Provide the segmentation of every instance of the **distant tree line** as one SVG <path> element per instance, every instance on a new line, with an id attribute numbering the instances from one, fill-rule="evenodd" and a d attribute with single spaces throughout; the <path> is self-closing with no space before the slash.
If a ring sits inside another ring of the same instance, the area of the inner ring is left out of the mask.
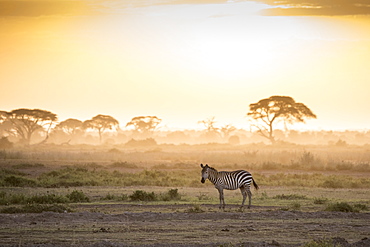
<path id="1" fill-rule="evenodd" d="M 45 143 L 48 139 L 51 132 L 61 132 L 71 138 L 65 143 L 69 143 L 73 137 L 89 131 L 93 131 L 98 133 L 100 143 L 103 143 L 103 133 L 109 131 L 120 132 L 119 121 L 111 116 L 99 114 L 91 119 L 84 121 L 72 118 L 59 122 L 56 114 L 49 111 L 38 109 L 29 109 L 21 108 L 9 112 L 5 111 L 0 111 L 0 136 L 12 137 L 18 140 L 20 144 L 31 145 L 33 137 L 36 133 L 43 136 L 43 140 L 38 143 Z M 272 143 L 276 142 L 274 133 L 276 124 L 280 122 L 284 122 L 284 124 L 292 124 L 295 122 L 303 122 L 307 118 L 316 118 L 316 115 L 306 106 L 302 103 L 295 102 L 293 98 L 286 96 L 272 96 L 254 103 L 250 104 L 248 115 L 251 121 L 250 128 L 255 130 L 261 136 L 268 139 Z M 133 118 L 125 126 L 125 128 L 132 130 L 135 136 L 140 137 L 150 137 L 158 128 L 162 120 L 156 116 L 138 116 Z M 197 122 L 205 127 L 205 136 L 210 140 L 220 137 L 227 140 L 236 129 L 233 125 L 229 124 L 219 128 L 215 126 L 215 116 L 207 119 Z"/>

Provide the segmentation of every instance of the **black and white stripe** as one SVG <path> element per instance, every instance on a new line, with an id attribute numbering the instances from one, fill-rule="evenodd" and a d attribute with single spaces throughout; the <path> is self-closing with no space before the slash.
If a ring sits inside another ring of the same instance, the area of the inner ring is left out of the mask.
<path id="1" fill-rule="evenodd" d="M 214 184 L 216 189 L 219 191 L 220 203 L 220 209 L 225 208 L 225 204 L 223 191 L 224 189 L 229 190 L 235 190 L 239 188 L 243 196 L 243 199 L 241 207 L 243 208 L 247 195 L 249 198 L 249 202 L 248 209 L 251 205 L 252 192 L 251 194 L 250 188 L 251 182 L 257 190 L 258 186 L 249 172 L 243 170 L 231 171 L 232 172 L 222 171 L 218 172 L 217 170 L 207 165 L 201 164 L 202 170 L 202 177 L 201 181 L 203 184 L 207 178 Z"/>

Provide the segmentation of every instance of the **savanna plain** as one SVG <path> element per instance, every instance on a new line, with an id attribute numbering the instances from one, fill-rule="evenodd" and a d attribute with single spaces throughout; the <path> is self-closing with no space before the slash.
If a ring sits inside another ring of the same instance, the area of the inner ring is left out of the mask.
<path id="1" fill-rule="evenodd" d="M 144 148 L 130 148 L 118 145 L 103 146 L 77 145 L 54 145 L 50 144 L 0 150 L 0 246 L 296 246 L 370 246 L 370 175 L 370 150 L 368 146 L 352 146 L 268 145 L 251 144 L 234 146 L 225 144 L 173 145 L 162 144 Z M 251 208 L 240 209 L 242 197 L 239 190 L 225 192 L 226 209 L 221 211 L 218 207 L 218 192 L 210 182 L 201 183 L 201 163 L 210 165 L 218 170 L 231 171 L 241 169 L 251 172 L 260 189 L 252 189 L 253 196 Z"/>

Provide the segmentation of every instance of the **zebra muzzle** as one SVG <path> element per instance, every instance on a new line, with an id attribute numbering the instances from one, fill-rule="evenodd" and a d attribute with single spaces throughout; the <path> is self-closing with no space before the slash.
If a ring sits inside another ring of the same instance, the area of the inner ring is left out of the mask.
<path id="1" fill-rule="evenodd" d="M 205 183 L 205 179 L 203 177 L 201 180 L 201 183 Z"/>

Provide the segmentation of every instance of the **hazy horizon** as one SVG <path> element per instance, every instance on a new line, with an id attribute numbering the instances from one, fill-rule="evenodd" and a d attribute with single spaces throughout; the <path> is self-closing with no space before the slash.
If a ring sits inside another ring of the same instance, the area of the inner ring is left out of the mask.
<path id="1" fill-rule="evenodd" d="M 60 122 L 70 117 L 85 121 L 99 114 L 111 115 L 124 125 L 136 116 L 157 116 L 163 120 L 161 125 L 173 129 L 198 129 L 203 127 L 197 122 L 214 116 L 218 126 L 231 124 L 239 128 L 249 129 L 249 124 L 246 117 L 250 104 L 273 95 L 285 95 L 305 104 L 317 115 L 317 119 L 309 120 L 303 125 L 293 125 L 292 129 L 333 130 L 360 130 L 369 129 L 370 115 L 367 110 L 370 103 L 370 17 L 367 6 L 337 9 L 330 14 L 330 8 L 321 7 L 319 13 L 310 8 L 309 16 L 299 8 L 286 10 L 265 4 L 272 2 L 267 0 L 255 1 L 188 0 L 136 1 L 132 0 L 74 1 L 56 0 L 49 4 L 45 1 L 0 1 L 0 69 L 0 85 L 1 91 L 0 110 L 8 111 L 19 108 L 36 108 L 50 111 L 58 115 Z"/>

